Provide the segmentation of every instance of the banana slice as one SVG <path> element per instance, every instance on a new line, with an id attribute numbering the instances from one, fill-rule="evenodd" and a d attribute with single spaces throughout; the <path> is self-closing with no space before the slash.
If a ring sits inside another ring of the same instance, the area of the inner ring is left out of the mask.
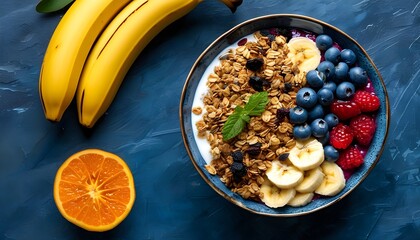
<path id="1" fill-rule="evenodd" d="M 322 165 L 321 166 L 322 170 L 325 175 L 323 181 L 319 187 L 315 190 L 315 193 L 326 196 L 333 196 L 337 194 L 345 187 L 346 181 L 342 170 L 336 163 L 327 161 L 324 161 Z"/>
<path id="2" fill-rule="evenodd" d="M 316 167 L 320 166 L 324 159 L 324 152 L 322 144 L 314 138 L 309 138 L 308 140 L 302 141 L 297 141 L 295 147 L 292 148 L 289 154 L 289 159 L 292 163 L 295 166 L 301 170 L 304 171 L 316 168 Z"/>
<path id="3" fill-rule="evenodd" d="M 320 186 L 324 179 L 324 174 L 322 171 L 321 167 L 318 167 L 304 172 L 304 178 L 302 182 L 295 187 L 295 190 L 301 193 L 311 193 L 313 192 Z"/>
<path id="4" fill-rule="evenodd" d="M 299 184 L 303 179 L 303 172 L 298 169 L 292 165 L 288 165 L 284 164 L 277 160 L 273 160 L 275 161 L 272 161 L 272 166 L 266 172 L 268 179 L 278 187 L 283 189 L 287 189 L 292 188 Z"/>
<path id="5" fill-rule="evenodd" d="M 261 199 L 268 207 L 275 208 L 282 207 L 289 203 L 291 199 L 293 199 L 296 193 L 296 192 L 293 188 L 289 189 L 280 189 L 269 180 L 265 179 L 260 188 L 260 192 L 263 193 L 263 197 Z"/>
<path id="6" fill-rule="evenodd" d="M 301 193 L 297 192 L 293 198 L 286 204 L 293 207 L 299 207 L 304 206 L 311 202 L 314 196 L 314 193 Z"/>
<path id="7" fill-rule="evenodd" d="M 293 63 L 297 64 L 300 71 L 307 73 L 308 71 L 316 69 L 320 62 L 321 58 L 321 52 L 317 47 L 315 42 L 305 37 L 296 37 L 291 39 L 288 43 L 289 51 L 288 56 L 293 62 Z"/>

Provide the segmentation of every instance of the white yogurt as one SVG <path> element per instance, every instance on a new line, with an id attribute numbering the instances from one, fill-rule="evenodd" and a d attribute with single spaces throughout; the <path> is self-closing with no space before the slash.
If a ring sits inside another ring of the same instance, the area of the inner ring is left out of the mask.
<path id="1" fill-rule="evenodd" d="M 196 127 L 196 122 L 202 119 L 203 115 L 205 112 L 205 107 L 203 101 L 204 97 L 208 92 L 207 81 L 210 74 L 214 72 L 215 67 L 219 65 L 220 63 L 219 57 L 226 53 L 231 49 L 237 49 L 239 40 L 238 41 L 226 48 L 217 55 L 206 69 L 203 75 L 200 80 L 195 93 L 192 107 L 200 107 L 204 110 L 202 112 L 199 116 L 191 112 L 191 120 L 194 137 L 198 147 L 200 153 L 207 164 L 211 164 L 210 163 L 212 159 L 211 148 L 209 143 L 205 137 L 198 137 L 198 131 Z M 247 38 L 247 41 L 256 41 L 255 37 L 251 34 L 243 38 Z"/>

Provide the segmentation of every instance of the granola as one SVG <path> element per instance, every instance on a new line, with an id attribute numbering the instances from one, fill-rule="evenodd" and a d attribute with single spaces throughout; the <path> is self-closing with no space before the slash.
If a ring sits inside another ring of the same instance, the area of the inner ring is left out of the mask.
<path id="1" fill-rule="evenodd" d="M 193 107 L 193 112 L 198 115 L 202 113 L 202 119 L 196 123 L 199 136 L 206 138 L 211 148 L 212 159 L 211 164 L 204 166 L 210 174 L 219 176 L 221 181 L 234 192 L 240 194 L 243 198 L 258 201 L 262 198 L 260 188 L 264 180 L 266 170 L 270 168 L 273 160 L 281 158 L 295 146 L 295 140 L 293 136 L 293 127 L 287 117 L 287 110 L 295 106 L 296 92 L 307 83 L 304 73 L 299 71 L 297 64 L 288 57 L 289 50 L 286 37 L 281 35 L 273 36 L 266 36 L 257 31 L 254 33 L 255 41 L 248 41 L 242 45 L 230 50 L 220 58 L 220 63 L 209 76 L 207 80 L 208 93 L 203 97 L 204 109 Z M 236 107 L 245 105 L 252 94 L 262 90 L 268 93 L 269 101 L 261 116 L 253 116 L 243 131 L 236 137 L 228 141 L 223 141 L 222 130 L 223 126 Z M 235 161 L 231 154 L 236 151 L 244 153 L 241 160 L 246 170 L 246 174 L 238 178 L 231 171 Z M 251 62 L 256 65 L 261 59 L 263 64 L 257 71 L 251 71 L 252 67 L 245 66 Z"/>

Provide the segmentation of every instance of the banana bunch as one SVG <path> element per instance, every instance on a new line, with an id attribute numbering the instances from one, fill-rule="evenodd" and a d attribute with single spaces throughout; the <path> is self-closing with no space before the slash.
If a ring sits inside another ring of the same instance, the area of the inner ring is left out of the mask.
<path id="1" fill-rule="evenodd" d="M 316 69 L 320 62 L 321 58 L 321 52 L 317 47 L 315 42 L 308 38 L 304 37 L 296 37 L 291 39 L 288 43 L 289 52 L 287 57 L 292 60 L 294 64 L 296 64 L 301 72 L 307 73 L 308 71 Z"/>
<path id="2" fill-rule="evenodd" d="M 39 92 L 44 112 L 47 119 L 53 121 L 60 121 L 64 112 L 73 100 L 76 94 L 79 122 L 90 129 L 105 112 L 112 102 L 126 74 L 137 57 L 150 41 L 162 30 L 170 24 L 193 10 L 202 0 L 103 0 L 99 1 L 83 0 L 76 0 L 60 21 L 51 38 L 46 51 L 40 72 L 39 83 Z M 220 0 L 234 12 L 243 0 Z"/>
<path id="3" fill-rule="evenodd" d="M 260 188 L 262 195 L 261 200 L 268 206 L 274 208 L 282 207 L 286 205 L 297 207 L 303 206 L 311 202 L 315 194 L 326 196 L 333 196 L 339 193 L 345 186 L 346 181 L 343 172 L 339 166 L 335 162 L 324 161 L 323 145 L 318 140 L 311 138 L 305 141 L 298 141 L 295 147 L 290 151 L 288 160 L 280 162 L 279 160 L 272 161 L 272 166 L 266 172 L 266 177 Z"/>

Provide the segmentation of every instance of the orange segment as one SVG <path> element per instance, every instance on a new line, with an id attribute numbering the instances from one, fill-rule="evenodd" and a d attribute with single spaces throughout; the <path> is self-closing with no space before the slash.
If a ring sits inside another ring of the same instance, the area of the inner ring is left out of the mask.
<path id="1" fill-rule="evenodd" d="M 63 163 L 57 172 L 54 184 L 54 199 L 59 210 L 63 217 L 78 226 L 90 231 L 106 231 L 112 229 L 122 222 L 131 210 L 135 199 L 135 190 L 133 177 L 131 171 L 123 160 L 116 155 L 99 149 L 87 149 L 74 154 Z"/>

